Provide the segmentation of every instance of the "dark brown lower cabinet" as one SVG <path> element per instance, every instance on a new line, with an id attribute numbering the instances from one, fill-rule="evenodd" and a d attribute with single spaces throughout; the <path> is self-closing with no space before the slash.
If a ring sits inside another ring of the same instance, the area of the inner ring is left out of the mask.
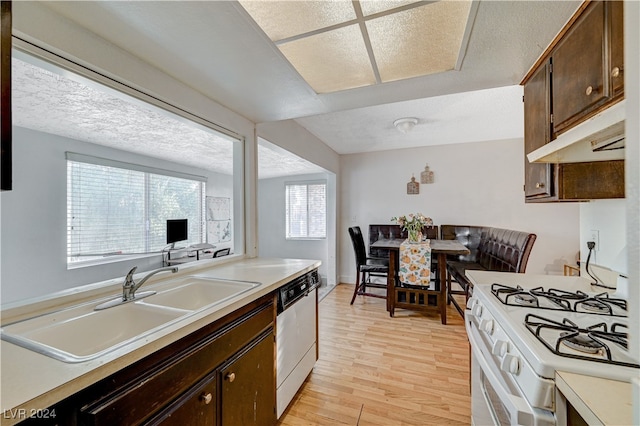
<path id="1" fill-rule="evenodd" d="M 275 400 L 275 372 L 272 364 L 264 362 L 273 356 L 273 334 L 268 334 L 232 359 L 229 363 L 222 367 L 220 375 L 221 379 L 220 393 L 221 403 L 221 410 L 220 415 L 223 425 L 270 425 L 276 422 L 275 412 L 272 405 Z"/>
<path id="2" fill-rule="evenodd" d="M 217 403 L 216 392 L 216 372 L 208 376 L 181 397 L 167 407 L 145 424 L 149 426 L 171 426 L 175 425 L 216 426 L 216 407 Z"/>
<path id="3" fill-rule="evenodd" d="M 47 412 L 55 412 L 57 417 L 46 419 L 28 419 L 21 425 L 116 426 L 158 425 L 167 426 L 203 426 L 272 425 L 276 424 L 275 341 L 274 327 L 276 316 L 275 295 L 271 293 L 216 321 L 94 384 L 49 408 Z"/>

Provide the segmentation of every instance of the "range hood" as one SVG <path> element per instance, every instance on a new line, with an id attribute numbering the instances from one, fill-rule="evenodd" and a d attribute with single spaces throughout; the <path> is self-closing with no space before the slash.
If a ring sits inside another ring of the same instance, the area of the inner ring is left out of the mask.
<path id="1" fill-rule="evenodd" d="M 619 102 L 560 135 L 553 141 L 527 155 L 529 162 L 536 163 L 566 163 L 600 161 L 619 160 L 625 157 L 624 143 L 625 139 L 625 100 Z"/>

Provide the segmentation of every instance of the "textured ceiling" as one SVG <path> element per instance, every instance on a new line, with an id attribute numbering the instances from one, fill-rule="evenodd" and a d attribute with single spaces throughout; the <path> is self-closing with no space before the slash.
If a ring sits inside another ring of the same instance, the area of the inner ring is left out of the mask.
<path id="1" fill-rule="evenodd" d="M 479 0 L 474 25 L 468 37 L 468 45 L 460 69 L 327 94 L 316 94 L 237 1 L 94 1 L 42 2 L 41 6 L 61 15 L 80 26 L 172 76 L 221 104 L 257 123 L 304 117 L 377 105 L 391 105 L 396 102 L 517 84 L 579 6 L 581 1 L 495 1 Z M 42 21 L 20 16 L 21 8 L 27 9 L 31 2 L 14 2 L 14 24 L 18 31 L 31 25 L 43 25 Z"/>
<path id="2" fill-rule="evenodd" d="M 78 140 L 97 144 L 229 175 L 233 173 L 233 149 L 231 140 L 216 132 L 118 92 L 63 71 L 51 72 L 56 67 L 49 65 L 45 69 L 13 57 L 12 66 L 12 105 L 14 125 Z M 268 143 L 262 142 L 258 148 L 260 178 L 320 172 L 324 170 L 302 159 Z"/>
<path id="3" fill-rule="evenodd" d="M 171 114 L 113 91 L 97 88 L 14 58 L 12 62 L 12 104 L 14 125 L 79 140 L 111 147 L 151 157 L 156 157 L 226 174 L 233 174 L 233 155 L 232 142 L 205 128 L 178 118 Z"/>
<path id="4" fill-rule="evenodd" d="M 524 113 L 522 100 L 523 90 L 520 85 L 503 87 L 402 102 L 391 105 L 379 105 L 357 109 L 296 119 L 298 123 L 323 140 L 335 151 L 341 154 L 345 154 L 415 147 L 519 138 L 523 137 L 524 121 Z M 394 127 L 393 122 L 401 117 L 415 117 L 419 121 L 408 133 L 402 133 Z"/>
<path id="5" fill-rule="evenodd" d="M 339 153 L 346 153 L 512 137 L 513 127 L 522 120 L 520 94 L 501 88 L 517 85 L 558 32 L 580 5 L 581 1 L 497 1 L 479 0 L 472 28 L 467 35 L 468 41 L 459 69 L 326 94 L 317 94 L 237 1 L 131 1 L 41 2 L 36 5 L 51 14 L 60 14 L 71 25 L 77 25 L 163 71 L 230 109 L 257 123 L 294 119 Z M 34 2 L 14 2 L 14 31 L 29 38 L 29 28 L 48 24 L 29 14 Z M 419 118 L 420 122 L 410 134 L 403 135 L 392 128 L 393 120 L 406 116 Z M 387 0 L 360 3 L 389 8 L 384 4 L 401 5 L 411 2 Z M 53 34 L 58 29 L 45 27 L 44 33 Z M 454 94 L 468 93 L 468 102 Z M 499 120 L 490 120 L 494 109 Z"/>

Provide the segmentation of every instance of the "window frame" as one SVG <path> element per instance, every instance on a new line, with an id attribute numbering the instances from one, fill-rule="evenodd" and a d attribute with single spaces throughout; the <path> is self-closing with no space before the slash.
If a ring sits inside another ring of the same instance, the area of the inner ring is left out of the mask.
<path id="1" fill-rule="evenodd" d="M 224 191 L 232 199 L 232 239 L 230 243 L 235 255 L 256 256 L 256 244 L 252 237 L 253 233 L 251 218 L 256 210 L 251 199 L 247 194 L 256 190 L 246 176 L 252 165 L 253 139 L 246 137 L 243 133 L 232 130 L 229 126 L 219 124 L 207 114 L 203 115 L 192 112 L 193 107 L 177 107 L 169 100 L 163 100 L 147 93 L 145 87 L 135 87 L 127 81 L 103 74 L 88 67 L 76 63 L 58 54 L 32 43 L 14 39 L 12 55 L 54 73 L 68 73 L 68 77 L 88 85 L 99 86 L 100 90 L 110 91 L 118 96 L 124 96 L 130 101 L 139 102 L 152 107 L 162 113 L 167 113 L 176 118 L 188 121 L 214 132 L 233 143 L 233 160 L 232 186 L 230 191 Z M 120 256 L 115 259 L 101 263 L 109 263 L 151 256 Z M 210 185 L 207 191 L 216 190 L 215 185 Z M 66 227 L 66 213 L 64 213 L 65 223 L 60 225 Z M 88 261 L 84 266 L 91 266 Z M 66 268 L 71 270 L 76 266 Z"/>
<path id="2" fill-rule="evenodd" d="M 66 152 L 67 182 L 67 202 L 66 207 L 67 211 L 66 244 L 67 249 L 66 258 L 67 269 L 73 269 L 86 266 L 91 266 L 138 258 L 156 256 L 164 252 L 169 245 L 164 243 L 158 251 L 153 251 L 150 246 L 152 237 L 149 221 L 151 209 L 151 195 L 152 187 L 150 183 L 154 177 L 171 178 L 198 182 L 199 186 L 197 190 L 198 204 L 198 222 L 196 234 L 196 238 L 190 239 L 192 243 L 202 243 L 206 237 L 206 191 L 207 177 L 138 164 L 130 163 L 71 152 Z M 86 260 L 71 260 L 74 256 L 70 256 L 71 244 L 71 222 L 73 203 L 71 191 L 72 163 L 77 163 L 99 167 L 109 167 L 122 170 L 132 171 L 145 174 L 140 188 L 144 191 L 142 219 L 145 224 L 143 241 L 144 251 L 136 253 L 126 253 L 116 256 L 105 254 L 93 256 L 88 256 Z"/>
<path id="3" fill-rule="evenodd" d="M 327 192 L 328 184 L 326 179 L 320 179 L 318 180 L 288 181 L 284 183 L 285 189 L 285 240 L 289 241 L 320 240 L 326 240 L 328 235 L 327 212 L 328 207 L 327 204 Z M 324 188 L 324 235 L 320 237 L 312 237 L 308 236 L 309 232 L 309 200 L 307 197 L 307 207 L 306 211 L 307 221 L 307 236 L 289 236 L 290 223 L 289 216 L 289 205 L 288 188 L 291 186 L 307 186 L 307 192 L 310 185 L 322 185 Z"/>

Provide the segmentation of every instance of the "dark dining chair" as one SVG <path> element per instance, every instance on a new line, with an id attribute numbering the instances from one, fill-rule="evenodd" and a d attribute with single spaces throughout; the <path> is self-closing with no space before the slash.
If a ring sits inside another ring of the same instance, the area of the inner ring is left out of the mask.
<path id="1" fill-rule="evenodd" d="M 369 257 L 367 254 L 362 233 L 359 226 L 349 228 L 349 232 L 354 250 L 356 262 L 356 280 L 354 292 L 350 304 L 353 304 L 357 295 L 376 297 L 386 299 L 386 291 L 384 295 L 367 292 L 367 287 L 380 288 L 386 289 L 386 281 L 388 273 L 388 259 Z M 379 283 L 371 282 L 372 276 L 379 277 L 384 277 L 385 283 Z"/>
<path id="2" fill-rule="evenodd" d="M 213 254 L 213 258 L 225 256 L 230 254 L 230 248 L 225 248 L 217 250 Z"/>

